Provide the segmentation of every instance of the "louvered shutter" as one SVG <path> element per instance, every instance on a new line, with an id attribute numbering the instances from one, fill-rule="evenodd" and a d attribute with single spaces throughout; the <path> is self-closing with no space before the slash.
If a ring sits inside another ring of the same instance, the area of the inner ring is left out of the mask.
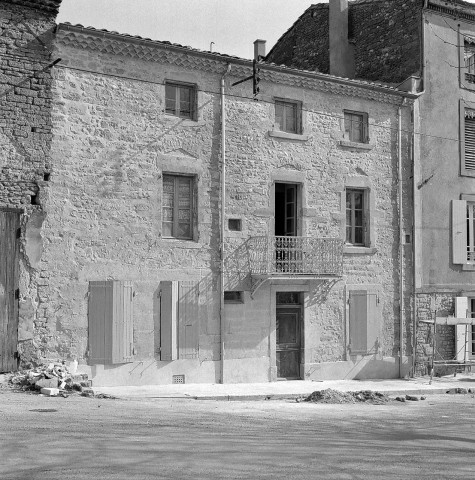
<path id="1" fill-rule="evenodd" d="M 160 296 L 161 300 L 160 305 L 160 338 L 161 342 L 160 357 L 162 361 L 171 361 L 177 359 L 177 324 L 178 302 L 178 281 L 162 281 L 160 284 Z"/>
<path id="2" fill-rule="evenodd" d="M 355 290 L 349 292 L 349 344 L 350 354 L 373 354 L 377 353 L 380 323 L 380 318 L 377 306 L 378 294 L 365 290 Z"/>
<path id="3" fill-rule="evenodd" d="M 102 364 L 116 364 L 132 362 L 133 350 L 133 287 L 131 282 L 117 281 L 93 281 L 89 283 L 88 328 L 88 361 L 89 365 Z"/>
<path id="4" fill-rule="evenodd" d="M 464 170 L 475 174 L 475 118 L 470 118 L 466 116 L 465 118 L 464 141 Z"/>
<path id="5" fill-rule="evenodd" d="M 198 282 L 192 281 L 179 281 L 178 325 L 178 343 L 179 359 L 198 358 L 199 342 L 199 291 Z"/>
<path id="6" fill-rule="evenodd" d="M 463 362 L 465 358 L 469 358 L 468 354 L 469 342 L 471 334 L 471 326 L 463 325 L 456 325 L 455 328 L 456 333 L 455 340 L 456 361 Z M 455 314 L 456 318 L 466 318 L 470 316 L 467 313 L 469 309 L 469 302 L 467 297 L 455 297 Z"/>
<path id="7" fill-rule="evenodd" d="M 467 202 L 464 200 L 452 200 L 452 259 L 454 264 L 467 264 Z"/>

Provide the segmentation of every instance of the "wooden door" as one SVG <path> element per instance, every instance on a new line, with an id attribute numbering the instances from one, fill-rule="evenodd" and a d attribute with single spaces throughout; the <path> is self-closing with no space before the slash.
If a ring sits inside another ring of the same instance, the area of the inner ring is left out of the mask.
<path id="1" fill-rule="evenodd" d="M 278 308 L 276 315 L 276 351 L 277 377 L 283 379 L 300 379 L 300 361 L 301 339 L 301 320 L 300 309 Z"/>
<path id="2" fill-rule="evenodd" d="M 19 292 L 18 275 L 19 267 L 18 263 L 19 253 L 19 243 L 20 213 L 14 212 L 0 211 L 0 372 L 5 372 L 17 370 L 18 366 L 18 355 L 17 351 L 18 333 L 18 300 Z"/>

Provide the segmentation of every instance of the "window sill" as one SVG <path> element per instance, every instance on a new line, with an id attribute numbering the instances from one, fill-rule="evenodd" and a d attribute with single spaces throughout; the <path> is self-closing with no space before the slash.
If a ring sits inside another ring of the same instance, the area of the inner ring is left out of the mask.
<path id="1" fill-rule="evenodd" d="M 346 140 L 339 140 L 339 145 L 343 147 L 356 149 L 368 151 L 373 149 L 374 145 L 369 143 L 365 143 L 353 142 Z"/>
<path id="2" fill-rule="evenodd" d="M 475 264 L 463 264 L 462 266 L 462 270 L 465 271 L 475 271 Z"/>
<path id="3" fill-rule="evenodd" d="M 290 133 L 277 130 L 272 130 L 268 132 L 270 137 L 286 139 L 291 140 L 303 141 L 307 141 L 309 137 L 308 135 Z"/>
<path id="4" fill-rule="evenodd" d="M 191 239 L 182 239 L 167 237 L 163 237 L 159 240 L 165 244 L 179 248 L 183 248 L 198 249 L 202 248 L 203 245 Z"/>
<path id="5" fill-rule="evenodd" d="M 188 118 L 184 118 L 169 114 L 165 113 L 164 117 L 163 117 L 166 121 L 171 122 L 173 121 L 178 122 L 179 125 L 184 126 L 191 126 L 193 127 L 205 125 L 205 121 L 203 120 L 195 120 Z"/>
<path id="6" fill-rule="evenodd" d="M 355 246 L 345 245 L 343 248 L 343 253 L 346 254 L 362 254 L 371 255 L 376 253 L 378 248 L 372 247 Z"/>

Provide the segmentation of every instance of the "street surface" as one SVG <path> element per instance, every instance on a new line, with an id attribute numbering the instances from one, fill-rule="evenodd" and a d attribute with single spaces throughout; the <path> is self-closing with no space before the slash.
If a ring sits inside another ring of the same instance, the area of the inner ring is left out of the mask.
<path id="1" fill-rule="evenodd" d="M 475 478 L 475 399 L 473 395 L 430 395 L 425 401 L 374 405 L 359 404 L 327 405 L 278 401 L 237 402 L 181 400 L 120 400 L 77 397 L 52 398 L 0 390 L 0 479 L 5 480 L 42 480 L 99 479 L 103 480 L 188 479 L 222 480 L 227 479 L 289 479 L 293 480 L 308 479 L 450 479 Z"/>

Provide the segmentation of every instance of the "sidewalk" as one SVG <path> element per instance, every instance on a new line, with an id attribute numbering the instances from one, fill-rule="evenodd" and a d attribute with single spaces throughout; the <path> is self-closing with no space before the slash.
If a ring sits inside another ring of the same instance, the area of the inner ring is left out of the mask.
<path id="1" fill-rule="evenodd" d="M 411 379 L 372 380 L 343 380 L 321 381 L 282 381 L 270 383 L 235 384 L 184 384 L 133 386 L 103 387 L 93 387 L 94 393 L 111 395 L 120 398 L 137 398 L 158 399 L 173 398 L 203 400 L 256 400 L 291 399 L 310 394 L 318 390 L 332 389 L 340 391 L 356 391 L 367 390 L 378 391 L 392 396 L 403 395 L 416 395 L 439 394 L 459 388 L 470 389 L 475 393 L 475 374 L 459 374 L 455 377 L 452 375 L 433 379 L 431 385 L 429 377 L 422 377 Z"/>

